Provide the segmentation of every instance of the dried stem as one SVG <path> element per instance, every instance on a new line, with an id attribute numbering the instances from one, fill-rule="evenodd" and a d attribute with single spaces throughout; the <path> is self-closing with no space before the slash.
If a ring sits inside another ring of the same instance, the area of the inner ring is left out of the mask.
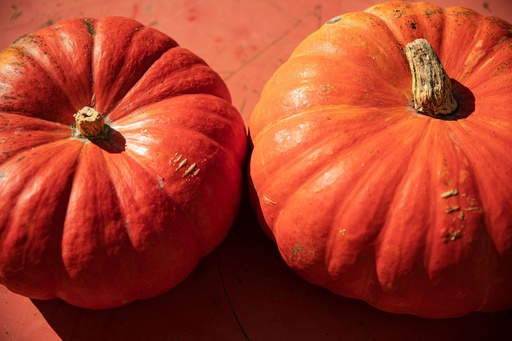
<path id="1" fill-rule="evenodd" d="M 104 133 L 104 129 L 105 125 L 103 116 L 97 111 L 93 108 L 85 106 L 74 115 L 76 122 L 76 127 L 80 134 L 88 138 L 100 138 Z"/>
<path id="2" fill-rule="evenodd" d="M 414 109 L 419 113 L 434 116 L 452 114 L 457 108 L 457 103 L 453 96 L 452 91 L 451 82 L 440 61 L 432 47 L 426 39 L 420 38 L 406 45 L 406 56 L 409 62 L 412 74 L 412 88 Z"/>

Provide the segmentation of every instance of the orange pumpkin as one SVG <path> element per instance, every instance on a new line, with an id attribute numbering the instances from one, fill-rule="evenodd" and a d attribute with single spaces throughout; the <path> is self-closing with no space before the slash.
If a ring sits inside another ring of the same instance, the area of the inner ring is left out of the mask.
<path id="1" fill-rule="evenodd" d="M 304 279 L 344 296 L 362 299 L 382 310 L 434 318 L 459 316 L 474 311 L 494 311 L 512 307 L 512 81 L 512 26 L 507 22 L 460 7 L 442 8 L 426 3 L 390 2 L 332 19 L 304 40 L 267 83 L 250 119 L 249 130 L 253 150 L 249 168 L 251 199 L 264 229 L 275 241 L 286 263 Z"/>
<path id="2" fill-rule="evenodd" d="M 58 297 L 74 305 L 96 309 L 113 307 L 157 295 L 177 285 L 193 270 L 200 258 L 212 251 L 226 236 L 235 218 L 240 202 L 247 145 L 244 122 L 236 109 L 230 104 L 231 98 L 225 83 L 203 60 L 162 33 L 128 18 L 108 17 L 98 20 L 88 18 L 68 20 L 21 37 L 0 54 L 0 282 L 12 291 L 32 298 L 47 299 Z"/>

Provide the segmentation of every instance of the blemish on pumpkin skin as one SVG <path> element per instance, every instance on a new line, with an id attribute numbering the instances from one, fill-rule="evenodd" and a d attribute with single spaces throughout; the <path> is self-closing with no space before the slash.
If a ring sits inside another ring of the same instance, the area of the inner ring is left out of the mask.
<path id="1" fill-rule="evenodd" d="M 177 172 L 181 169 L 187 165 L 188 160 L 187 158 L 183 158 L 183 154 L 179 154 L 177 151 L 169 162 L 169 164 L 172 164 L 177 167 L 175 168 L 175 172 Z M 195 177 L 199 175 L 201 171 L 198 167 L 197 163 L 193 163 L 187 168 L 186 168 L 182 176 L 183 177 L 189 176 L 191 177 Z M 189 181 L 189 179 L 186 180 Z"/>
<path id="2" fill-rule="evenodd" d="M 185 159 L 184 159 L 179 163 L 177 168 L 176 169 L 177 172 L 178 170 L 186 165 L 188 160 L 187 159 L 186 157 Z"/>
<path id="3" fill-rule="evenodd" d="M 95 28 L 91 19 L 84 19 L 83 22 L 87 27 L 87 29 L 90 35 L 94 36 L 96 33 Z"/>
<path id="4" fill-rule="evenodd" d="M 263 194 L 262 199 L 266 204 L 271 205 L 275 205 L 278 203 L 274 201 L 264 195 Z"/>
<path id="5" fill-rule="evenodd" d="M 462 231 L 463 227 L 459 228 L 461 229 L 453 230 L 446 230 L 446 229 L 442 231 L 442 236 L 444 243 L 453 242 L 462 238 L 463 234 Z"/>
<path id="6" fill-rule="evenodd" d="M 322 94 L 328 94 L 334 91 L 335 88 L 331 85 L 330 84 L 326 84 L 324 85 L 320 85 L 319 89 L 319 93 Z"/>
<path id="7" fill-rule="evenodd" d="M 303 246 L 304 245 L 300 243 L 296 243 L 292 249 L 290 253 L 290 258 L 289 256 L 290 261 L 299 260 L 302 252 Z"/>
<path id="8" fill-rule="evenodd" d="M 165 181 L 163 177 L 159 175 L 157 175 L 158 187 L 160 190 L 164 188 L 165 184 Z"/>
<path id="9" fill-rule="evenodd" d="M 460 210 L 460 207 L 458 206 L 451 206 L 447 208 L 446 207 L 445 213 L 450 213 Z"/>
<path id="10" fill-rule="evenodd" d="M 493 76 L 497 76 L 506 72 L 509 72 L 510 68 L 510 64 L 505 62 L 501 62 L 496 69 L 496 70 L 493 74 Z"/>
<path id="11" fill-rule="evenodd" d="M 458 190 L 456 189 L 452 189 L 454 190 L 451 190 L 444 192 L 441 194 L 441 198 L 446 198 L 457 195 L 458 194 Z"/>
<path id="12" fill-rule="evenodd" d="M 398 9 L 394 9 L 393 12 L 394 14 L 392 15 L 396 18 L 398 18 L 402 17 L 403 13 Z"/>

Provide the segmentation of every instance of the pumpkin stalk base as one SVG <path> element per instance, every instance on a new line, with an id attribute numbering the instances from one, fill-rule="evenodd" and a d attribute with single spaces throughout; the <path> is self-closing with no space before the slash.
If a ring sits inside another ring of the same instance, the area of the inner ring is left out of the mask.
<path id="1" fill-rule="evenodd" d="M 458 105 L 453 96 L 451 82 L 438 57 L 432 47 L 426 39 L 421 38 L 407 44 L 405 52 L 411 69 L 412 75 L 413 108 L 419 113 L 435 117 L 451 114 L 457 109 Z"/>
<path id="2" fill-rule="evenodd" d="M 86 106 L 81 109 L 74 115 L 75 119 L 75 130 L 76 128 L 75 137 L 84 137 L 88 139 L 98 139 L 105 140 L 109 138 L 110 127 L 107 125 L 105 125 L 104 118 L 100 113 L 93 108 Z"/>

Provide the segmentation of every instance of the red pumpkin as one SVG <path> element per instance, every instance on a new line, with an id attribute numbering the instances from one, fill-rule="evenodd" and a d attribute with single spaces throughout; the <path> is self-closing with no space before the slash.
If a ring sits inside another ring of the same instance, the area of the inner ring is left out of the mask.
<path id="1" fill-rule="evenodd" d="M 348 13 L 328 22 L 304 40 L 267 83 L 250 119 L 249 132 L 253 147 L 249 171 L 252 201 L 263 227 L 275 241 L 286 263 L 303 278 L 341 295 L 365 300 L 381 310 L 436 318 L 459 316 L 474 311 L 491 311 L 512 308 L 512 26 L 502 20 L 459 7 L 442 8 L 426 3 L 390 2 L 377 5 L 362 12 Z"/>
<path id="2" fill-rule="evenodd" d="M 74 305 L 90 308 L 108 308 L 160 294 L 178 284 L 193 270 L 199 259 L 213 250 L 225 237 L 233 222 L 239 206 L 246 153 L 246 133 L 242 118 L 233 106 L 225 83 L 204 61 L 162 33 L 127 18 L 110 17 L 99 20 L 89 19 L 68 20 L 21 37 L 0 54 L 0 283 L 16 293 L 39 299 L 61 298 Z"/>

